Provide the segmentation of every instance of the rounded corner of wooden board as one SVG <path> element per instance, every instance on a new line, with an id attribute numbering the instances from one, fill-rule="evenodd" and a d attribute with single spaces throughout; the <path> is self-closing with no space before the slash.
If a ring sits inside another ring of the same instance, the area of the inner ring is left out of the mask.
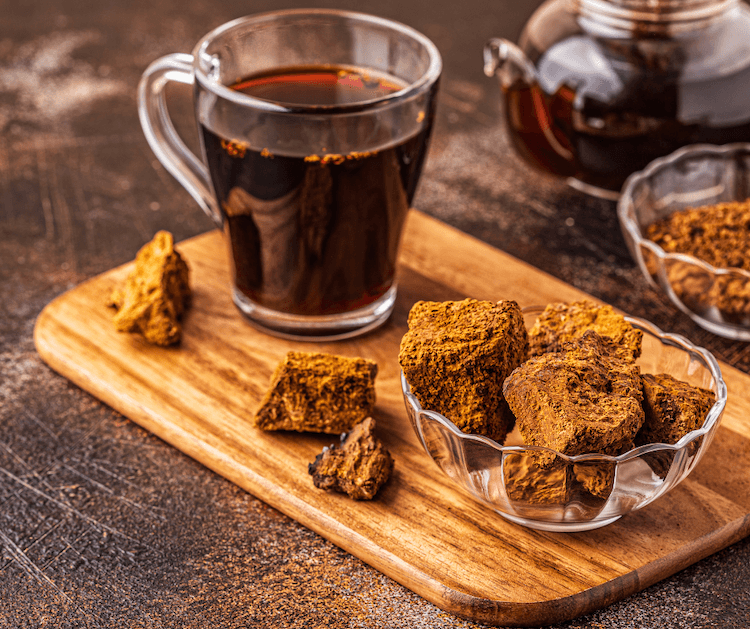
<path id="1" fill-rule="evenodd" d="M 441 609 L 456 616 L 470 621 L 498 627 L 541 627 L 568 622 L 613 604 L 641 590 L 643 586 L 636 571 L 634 570 L 609 581 L 569 595 L 537 601 L 492 600 L 461 592 L 445 586 L 440 590 L 434 587 L 428 591 L 422 591 L 412 583 L 404 584 Z"/>

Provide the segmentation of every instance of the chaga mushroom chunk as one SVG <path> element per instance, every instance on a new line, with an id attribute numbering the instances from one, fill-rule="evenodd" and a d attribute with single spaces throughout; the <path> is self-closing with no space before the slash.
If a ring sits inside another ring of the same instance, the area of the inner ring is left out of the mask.
<path id="1" fill-rule="evenodd" d="M 519 430 L 526 444 L 550 448 L 564 454 L 573 455 L 596 452 L 615 455 L 632 448 L 634 437 L 644 422 L 643 395 L 639 368 L 634 362 L 621 358 L 616 345 L 593 331 L 587 331 L 581 338 L 564 345 L 560 351 L 547 353 L 529 360 L 513 372 L 505 382 L 504 393 L 510 407 L 517 419 Z"/>
<path id="2" fill-rule="evenodd" d="M 272 375 L 270 387 L 257 410 L 253 420 L 256 427 L 265 430 L 284 430 L 338 434 L 349 430 L 372 413 L 376 399 L 374 382 L 378 371 L 376 362 L 362 358 L 353 358 L 323 353 L 293 351 L 288 353 Z"/>
<path id="3" fill-rule="evenodd" d="M 340 445 L 335 444 L 324 449 L 307 468 L 316 488 L 343 493 L 356 500 L 371 500 L 390 476 L 393 468 L 393 459 L 380 440 L 374 436 L 375 420 L 369 416 L 353 428 L 348 434 L 344 434 Z"/>
<path id="4" fill-rule="evenodd" d="M 636 444 L 655 443 L 674 444 L 686 434 L 702 426 L 708 412 L 716 401 L 715 395 L 712 391 L 694 386 L 679 380 L 668 374 L 642 374 L 643 384 L 645 421 L 641 430 L 636 437 Z"/>
<path id="5" fill-rule="evenodd" d="M 117 309 L 114 319 L 115 328 L 121 332 L 140 333 L 147 342 L 161 346 L 170 346 L 180 342 L 182 335 L 181 317 L 188 307 L 191 295 L 188 265 L 174 248 L 173 235 L 165 231 L 159 231 L 150 242 L 140 249 L 136 256 L 134 269 L 127 278 L 124 288 L 115 290 L 110 297 L 109 304 Z"/>
<path id="6" fill-rule="evenodd" d="M 512 429 L 515 421 L 506 404 L 502 392 L 503 380 L 528 357 L 528 341 L 522 313 L 516 301 L 491 302 L 468 299 L 461 301 L 435 302 L 417 302 L 411 309 L 408 319 L 409 330 L 401 340 L 399 362 L 412 392 L 424 408 L 441 413 L 464 432 L 484 435 L 501 442 Z"/>
<path id="7" fill-rule="evenodd" d="M 588 329 L 598 333 L 601 337 L 609 339 L 615 343 L 620 357 L 634 360 L 640 356 L 643 332 L 635 328 L 629 323 L 609 305 L 601 305 L 589 300 L 582 300 L 571 304 L 557 303 L 548 305 L 538 318 L 529 332 L 530 356 L 536 356 L 549 352 L 559 351 L 563 345 L 582 336 Z"/>

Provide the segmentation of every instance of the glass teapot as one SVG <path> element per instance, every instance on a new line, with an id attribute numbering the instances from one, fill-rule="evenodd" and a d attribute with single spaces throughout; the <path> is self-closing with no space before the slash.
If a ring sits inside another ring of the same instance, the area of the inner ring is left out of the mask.
<path id="1" fill-rule="evenodd" d="M 493 38 L 484 46 L 484 74 L 499 77 L 504 103 L 504 114 L 509 136 L 519 153 L 534 165 L 568 179 L 570 185 L 598 197 L 616 199 L 626 177 L 655 159 L 687 144 L 750 141 L 750 8 L 738 0 L 548 0 L 533 14 L 523 30 L 518 46 L 506 39 Z"/>

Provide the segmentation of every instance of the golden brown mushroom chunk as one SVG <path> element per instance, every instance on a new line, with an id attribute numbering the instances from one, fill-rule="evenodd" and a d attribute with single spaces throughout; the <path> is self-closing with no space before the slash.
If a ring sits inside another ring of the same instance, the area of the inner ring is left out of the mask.
<path id="1" fill-rule="evenodd" d="M 702 426 L 708 412 L 716 401 L 715 395 L 712 391 L 694 386 L 679 380 L 668 374 L 642 374 L 644 397 L 645 423 L 636 438 L 637 445 L 648 443 L 662 443 L 673 444 L 688 433 Z"/>
<path id="2" fill-rule="evenodd" d="M 609 305 L 601 305 L 589 300 L 582 300 L 571 304 L 557 303 L 548 305 L 539 317 L 529 332 L 530 356 L 537 356 L 547 352 L 559 351 L 564 344 L 580 337 L 588 330 L 593 330 L 603 337 L 609 338 L 621 347 L 618 351 L 622 352 L 623 357 L 629 357 L 634 360 L 640 356 L 643 333 L 631 325 Z"/>
<path id="3" fill-rule="evenodd" d="M 409 313 L 408 322 L 409 329 L 401 341 L 399 362 L 412 392 L 424 408 L 441 413 L 465 432 L 484 435 L 501 442 L 512 429 L 514 421 L 502 394 L 503 380 L 528 357 L 528 341 L 522 313 L 516 301 L 491 302 L 467 299 L 462 301 L 434 302 L 422 301 L 415 304 Z"/>
<path id="4" fill-rule="evenodd" d="M 285 430 L 339 434 L 347 431 L 372 413 L 376 398 L 374 382 L 377 374 L 377 363 L 363 358 L 352 358 L 323 353 L 291 351 L 273 372 L 270 387 L 263 399 L 254 417 L 255 426 L 264 430 Z"/>
<path id="5" fill-rule="evenodd" d="M 531 359 L 515 370 L 505 382 L 504 393 L 510 407 L 515 414 L 520 432 L 526 444 L 546 447 L 567 455 L 573 455 L 596 452 L 617 455 L 631 448 L 634 437 L 644 422 L 643 397 L 639 368 L 633 361 L 621 359 L 614 344 L 593 331 L 587 331 L 581 338 L 564 345 L 560 351 L 547 353 Z"/>
<path id="6" fill-rule="evenodd" d="M 393 466 L 393 459 L 380 440 L 374 436 L 375 420 L 369 416 L 353 428 L 348 434 L 342 435 L 341 445 L 335 444 L 323 450 L 307 468 L 312 476 L 314 485 L 318 488 L 343 493 L 356 500 L 371 500 L 390 476 Z"/>
<path id="7" fill-rule="evenodd" d="M 113 319 L 117 331 L 139 333 L 147 342 L 162 346 L 174 345 L 181 340 L 182 332 L 181 317 L 189 305 L 191 295 L 188 265 L 174 248 L 173 235 L 165 231 L 159 231 L 152 240 L 140 249 L 135 260 L 135 267 L 128 277 L 124 287 L 113 292 L 109 304 L 118 310 Z"/>

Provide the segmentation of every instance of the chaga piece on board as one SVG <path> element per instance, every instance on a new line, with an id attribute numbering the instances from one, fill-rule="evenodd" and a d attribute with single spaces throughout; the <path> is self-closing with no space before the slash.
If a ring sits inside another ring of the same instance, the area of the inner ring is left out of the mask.
<path id="1" fill-rule="evenodd" d="M 537 356 L 547 352 L 559 351 L 565 343 L 580 337 L 588 330 L 593 330 L 603 337 L 608 338 L 616 343 L 623 358 L 628 357 L 632 360 L 640 357 L 643 332 L 635 328 L 629 323 L 609 305 L 600 305 L 587 299 L 569 304 L 557 303 L 548 305 L 539 317 L 529 332 L 530 356 Z"/>
<path id="2" fill-rule="evenodd" d="M 636 437 L 636 444 L 655 443 L 673 444 L 689 432 L 702 426 L 708 412 L 716 401 L 715 395 L 712 391 L 694 386 L 679 380 L 668 374 L 644 374 L 642 378 L 643 382 L 645 421 L 641 430 Z"/>
<path id="3" fill-rule="evenodd" d="M 111 295 L 109 304 L 118 310 L 113 319 L 117 331 L 140 333 L 147 342 L 162 346 L 174 345 L 181 340 L 182 332 L 180 318 L 187 308 L 191 297 L 188 265 L 174 248 L 173 235 L 165 231 L 159 231 L 152 240 L 139 250 L 135 260 L 135 268 L 127 278 L 124 288 L 115 290 Z"/>
<path id="4" fill-rule="evenodd" d="M 308 467 L 308 471 L 312 475 L 314 484 L 317 488 L 344 493 L 356 500 L 369 500 L 373 498 L 384 483 L 389 479 L 393 466 L 393 459 L 380 440 L 374 436 L 375 422 L 373 418 L 368 417 L 353 428 L 348 434 L 344 434 L 340 445 L 335 444 L 324 449 Z"/>
<path id="5" fill-rule="evenodd" d="M 564 345 L 560 351 L 547 353 L 529 360 L 516 370 L 505 382 L 504 392 L 509 405 L 517 419 L 519 430 L 526 444 L 546 447 L 568 455 L 574 455 L 594 452 L 616 455 L 632 448 L 634 437 L 644 422 L 643 397 L 639 367 L 632 361 L 621 358 L 617 351 L 617 346 L 593 331 L 587 331 L 581 338 Z"/>
<path id="6" fill-rule="evenodd" d="M 513 428 L 514 420 L 502 395 L 503 380 L 528 357 L 528 341 L 522 313 L 516 301 L 491 302 L 467 299 L 462 301 L 434 302 L 417 302 L 411 309 L 408 319 L 409 330 L 401 340 L 399 362 L 413 393 L 425 409 L 441 413 L 465 432 L 484 435 L 501 442 Z"/>
<path id="7" fill-rule="evenodd" d="M 285 430 L 339 434 L 347 431 L 372 413 L 376 398 L 374 382 L 377 374 L 377 363 L 363 358 L 352 358 L 323 353 L 290 351 L 272 374 L 270 387 L 265 395 L 254 417 L 255 426 L 264 430 Z"/>

